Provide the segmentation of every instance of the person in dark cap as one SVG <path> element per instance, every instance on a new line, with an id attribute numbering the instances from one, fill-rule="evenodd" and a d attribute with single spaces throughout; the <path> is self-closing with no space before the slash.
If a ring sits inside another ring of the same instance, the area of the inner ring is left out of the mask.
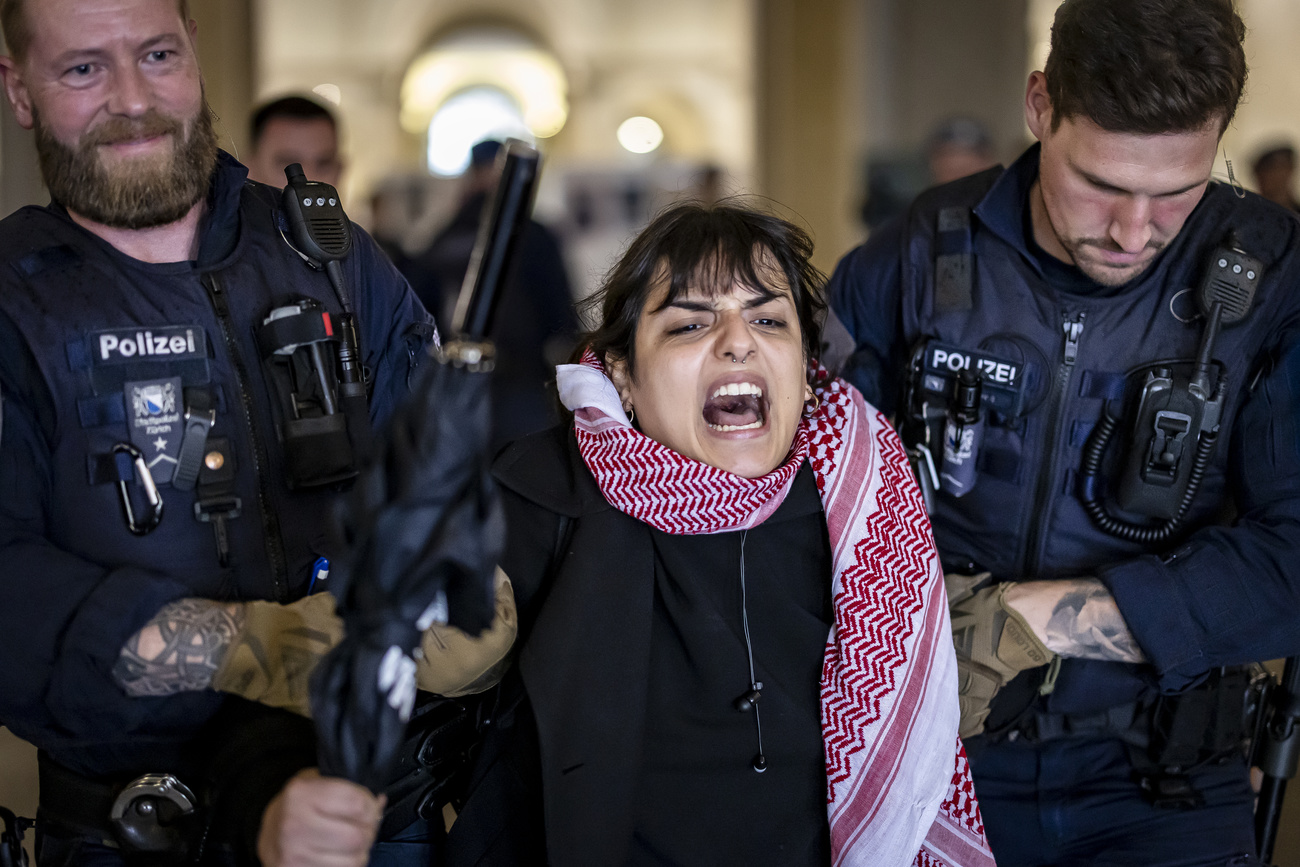
<path id="1" fill-rule="evenodd" d="M 1261 196 L 1293 211 L 1300 212 L 1300 204 L 1294 196 L 1294 178 L 1296 167 L 1296 155 L 1294 147 L 1288 144 L 1281 144 L 1266 149 L 1257 156 L 1252 165 L 1257 190 Z"/>
<path id="2" fill-rule="evenodd" d="M 530 221 L 521 239 L 514 270 L 500 298 L 492 334 L 498 353 L 493 383 L 493 447 L 557 423 L 558 417 L 550 391 L 555 362 L 565 358 L 578 324 L 558 238 L 538 222 Z M 447 335 L 458 296 L 467 271 L 482 214 L 500 176 L 497 158 L 503 144 L 489 139 L 472 147 L 470 166 L 464 177 L 463 204 L 448 225 L 403 269 L 418 297 L 436 318 Z"/>

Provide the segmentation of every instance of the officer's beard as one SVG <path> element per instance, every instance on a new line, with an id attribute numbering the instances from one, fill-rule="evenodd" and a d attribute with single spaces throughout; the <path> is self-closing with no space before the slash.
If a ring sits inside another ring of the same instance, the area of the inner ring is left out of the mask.
<path id="1" fill-rule="evenodd" d="M 134 230 L 164 225 L 180 220 L 207 194 L 217 157 L 217 141 L 210 110 L 205 100 L 186 131 L 184 122 L 151 109 L 139 118 L 113 117 L 84 134 L 74 147 L 58 141 L 35 114 L 36 142 L 41 170 L 52 198 L 74 213 L 109 227 Z M 165 152 L 108 165 L 100 157 L 99 146 L 159 135 L 171 136 L 172 148 Z"/>

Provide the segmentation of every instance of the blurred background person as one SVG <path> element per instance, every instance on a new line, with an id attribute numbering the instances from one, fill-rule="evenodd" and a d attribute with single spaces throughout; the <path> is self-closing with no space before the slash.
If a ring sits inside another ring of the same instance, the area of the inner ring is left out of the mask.
<path id="1" fill-rule="evenodd" d="M 980 121 L 970 117 L 953 117 L 942 122 L 933 131 L 926 142 L 926 155 L 931 185 L 936 186 L 974 174 L 997 165 L 992 138 L 986 126 Z"/>
<path id="2" fill-rule="evenodd" d="M 333 113 L 323 104 L 303 96 L 291 95 L 265 103 L 255 110 L 250 120 L 250 139 L 253 145 L 246 161 L 251 179 L 279 188 L 285 185 L 284 168 L 293 163 L 301 164 L 307 179 L 323 182 L 338 188 L 344 166 L 340 153 L 338 123 Z"/>
<path id="3" fill-rule="evenodd" d="M 521 238 L 514 269 L 499 300 L 491 336 L 498 351 L 492 387 L 493 447 L 557 423 L 558 415 L 551 387 L 555 364 L 567 357 L 578 325 L 559 241 L 548 229 L 532 219 Z M 448 225 L 436 235 L 428 248 L 405 264 L 404 271 L 418 297 L 437 320 L 441 333 L 450 334 L 450 326 L 478 232 L 480 219 L 501 173 L 496 159 L 502 143 L 489 139 L 473 146 L 470 165 L 463 179 L 462 204 Z"/>
<path id="4" fill-rule="evenodd" d="M 1296 166 L 1296 155 L 1294 147 L 1289 144 L 1277 144 L 1263 150 L 1255 159 L 1252 166 L 1256 189 L 1261 196 L 1293 211 L 1300 212 L 1300 205 L 1294 196 L 1294 178 Z"/>

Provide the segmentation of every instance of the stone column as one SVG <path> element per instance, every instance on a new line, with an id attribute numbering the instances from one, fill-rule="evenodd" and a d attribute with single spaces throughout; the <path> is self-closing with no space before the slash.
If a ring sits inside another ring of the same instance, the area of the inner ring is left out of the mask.
<path id="1" fill-rule="evenodd" d="M 249 148 L 247 128 L 255 91 L 255 45 L 253 0 L 190 0 L 191 17 L 198 23 L 198 48 L 207 99 L 218 117 L 216 127 L 221 147 L 237 156 Z"/>

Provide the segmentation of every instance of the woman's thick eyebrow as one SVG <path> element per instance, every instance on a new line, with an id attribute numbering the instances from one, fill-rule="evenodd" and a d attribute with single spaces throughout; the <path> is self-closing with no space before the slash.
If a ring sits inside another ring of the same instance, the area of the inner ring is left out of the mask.
<path id="1" fill-rule="evenodd" d="M 679 298 L 666 303 L 654 312 L 669 308 L 675 308 L 695 312 L 711 312 L 716 308 L 711 301 L 698 301 L 685 298 Z M 752 291 L 753 297 L 743 305 L 745 309 L 749 309 L 760 306 L 783 297 L 783 293 L 775 291 L 763 287 Z"/>

